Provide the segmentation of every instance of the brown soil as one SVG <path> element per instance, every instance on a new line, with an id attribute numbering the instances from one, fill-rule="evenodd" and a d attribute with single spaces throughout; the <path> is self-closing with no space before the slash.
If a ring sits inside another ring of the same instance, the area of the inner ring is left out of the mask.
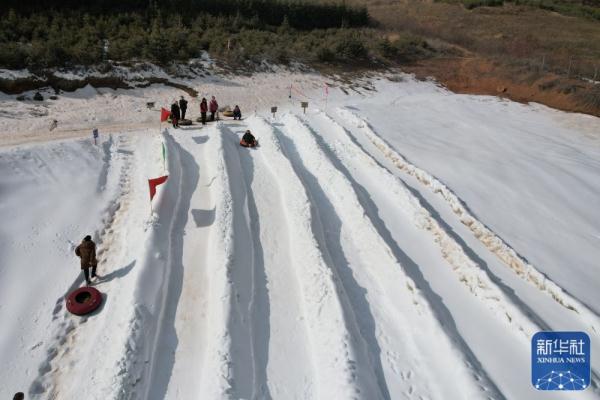
<path id="1" fill-rule="evenodd" d="M 415 65 L 403 69 L 413 72 L 419 77 L 432 76 L 454 92 L 503 96 L 519 102 L 538 102 L 561 110 L 579 112 L 600 116 L 600 84 L 594 85 L 587 80 L 600 79 L 600 22 L 591 20 L 563 15 L 536 8 L 506 3 L 501 7 L 479 7 L 469 11 L 457 1 L 407 0 L 348 0 L 354 4 L 366 4 L 370 14 L 377 23 L 392 34 L 400 31 L 414 34 L 426 39 L 444 58 L 436 57 L 420 61 Z M 582 79 L 568 79 L 576 76 Z"/>
<path id="2" fill-rule="evenodd" d="M 432 77 L 454 92 L 468 94 L 493 95 L 508 98 L 522 103 L 535 102 L 565 111 L 586 113 L 600 117 L 600 99 L 596 99 L 598 91 L 594 84 L 562 77 L 547 73 L 532 72 L 525 68 L 502 66 L 484 58 L 476 57 L 467 58 L 439 58 L 423 60 L 402 70 L 414 73 L 416 77 L 421 79 Z"/>

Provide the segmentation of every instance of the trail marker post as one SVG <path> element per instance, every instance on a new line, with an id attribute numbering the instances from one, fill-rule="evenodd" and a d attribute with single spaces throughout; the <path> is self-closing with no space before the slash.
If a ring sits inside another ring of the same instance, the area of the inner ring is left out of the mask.
<path id="1" fill-rule="evenodd" d="M 303 108 L 303 112 L 305 115 L 306 109 L 308 106 L 308 102 L 301 102 L 301 107 Z"/>
<path id="2" fill-rule="evenodd" d="M 271 107 L 271 113 L 273 114 L 273 118 L 275 118 L 275 115 L 278 109 L 276 106 L 272 106 L 274 107 Z"/>
<path id="3" fill-rule="evenodd" d="M 96 128 L 94 128 L 92 132 L 94 141 L 94 144 L 97 145 L 97 139 L 99 135 L 98 129 Z"/>

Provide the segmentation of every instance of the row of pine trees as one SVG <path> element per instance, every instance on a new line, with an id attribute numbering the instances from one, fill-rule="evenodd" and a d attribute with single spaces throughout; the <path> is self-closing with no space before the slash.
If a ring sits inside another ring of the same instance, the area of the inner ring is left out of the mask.
<path id="1" fill-rule="evenodd" d="M 76 0 L 2 0 L 15 8 L 5 8 L 0 17 L 0 68 L 40 68 L 98 64 L 107 60 L 122 61 L 140 59 L 163 63 L 197 57 L 204 50 L 241 60 L 268 53 L 274 57 L 283 59 L 295 40 L 311 34 L 315 30 L 333 33 L 337 31 L 367 26 L 370 22 L 365 8 L 353 8 L 340 4 L 323 4 L 288 2 L 269 0 L 166 0 L 162 1 L 120 0 L 102 0 L 91 2 Z M 316 54 L 318 49 L 310 49 L 306 57 Z M 258 44 L 252 35 L 262 38 Z M 283 31 L 287 37 L 276 38 Z"/>

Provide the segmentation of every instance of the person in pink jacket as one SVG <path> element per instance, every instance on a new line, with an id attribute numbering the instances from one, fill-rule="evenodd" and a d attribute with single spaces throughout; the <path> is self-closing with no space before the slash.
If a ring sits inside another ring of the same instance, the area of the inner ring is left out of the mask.
<path id="1" fill-rule="evenodd" d="M 213 121 L 215 120 L 215 114 L 217 113 L 218 109 L 218 104 L 215 98 L 215 96 L 212 96 L 209 105 L 209 110 L 211 114 L 210 116 L 210 120 Z"/>

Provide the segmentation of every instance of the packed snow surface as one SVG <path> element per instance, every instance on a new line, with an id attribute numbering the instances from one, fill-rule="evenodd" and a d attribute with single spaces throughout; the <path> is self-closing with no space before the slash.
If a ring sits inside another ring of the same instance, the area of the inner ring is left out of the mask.
<path id="1" fill-rule="evenodd" d="M 600 307 L 600 119 L 555 111 L 536 105 L 523 105 L 491 97 L 455 95 L 429 82 L 418 82 L 407 76 L 379 77 L 351 86 L 317 76 L 280 75 L 187 82 L 205 96 L 215 91 L 226 103 L 241 104 L 245 118 L 174 129 L 158 123 L 157 109 L 183 93 L 160 85 L 131 91 L 85 88 L 49 103 L 16 102 L 10 95 L 0 99 L 2 143 L 38 142 L 0 149 L 0 345 L 0 397 L 7 398 L 21 390 L 31 399 L 565 399 L 574 394 L 536 391 L 530 383 L 530 340 L 537 331 L 585 331 L 592 339 L 592 384 L 576 398 L 598 398 Z M 103 306 L 89 316 L 79 317 L 67 313 L 64 296 L 84 282 L 73 248 L 89 233 L 98 245 L 100 277 L 92 284 L 103 293 Z M 255 150 L 239 147 L 239 139 L 250 128 L 261 144 Z M 150 202 L 147 179 L 169 175 Z M 85 124 L 101 129 L 99 141 L 79 137 Z M 56 136 L 39 128 L 60 117 Z M 300 100 L 310 102 L 305 114 L 299 106 Z M 145 102 L 158 101 L 155 109 L 147 109 Z M 280 107 L 274 117 L 268 110 L 271 105 Z M 196 103 L 187 112 L 197 118 Z"/>

